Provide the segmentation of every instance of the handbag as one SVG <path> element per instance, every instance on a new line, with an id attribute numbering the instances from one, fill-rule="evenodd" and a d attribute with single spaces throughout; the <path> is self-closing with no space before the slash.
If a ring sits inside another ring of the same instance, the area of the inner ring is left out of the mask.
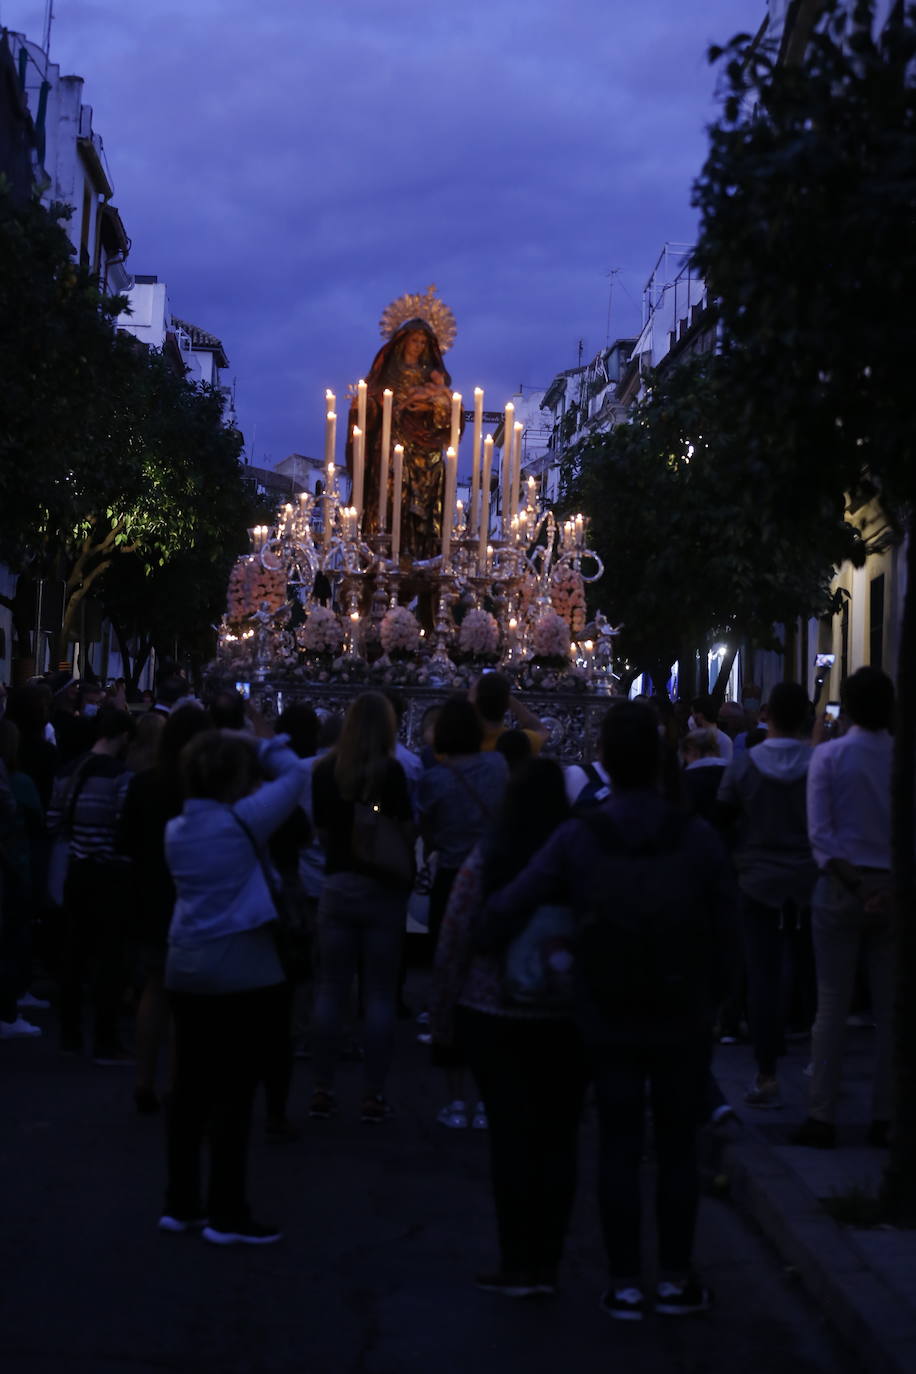
<path id="1" fill-rule="evenodd" d="M 415 850 L 405 831 L 403 823 L 382 813 L 378 803 L 354 802 L 351 835 L 351 853 L 361 872 L 380 881 L 409 890 L 413 885 L 416 868 Z"/>
<path id="2" fill-rule="evenodd" d="M 503 974 L 503 993 L 507 1001 L 530 1008 L 556 1011 L 571 1010 L 574 1000 L 574 953 L 576 926 L 572 910 L 566 906 L 544 904 L 535 910 L 523 931 L 510 942 L 504 953 Z"/>
<path id="3" fill-rule="evenodd" d="M 275 919 L 270 928 L 283 972 L 289 982 L 296 983 L 304 981 L 311 969 L 311 935 L 307 928 L 303 906 L 289 896 L 277 879 L 277 875 L 263 853 L 251 828 L 232 810 L 231 815 L 247 836 L 263 875 L 275 912 Z"/>

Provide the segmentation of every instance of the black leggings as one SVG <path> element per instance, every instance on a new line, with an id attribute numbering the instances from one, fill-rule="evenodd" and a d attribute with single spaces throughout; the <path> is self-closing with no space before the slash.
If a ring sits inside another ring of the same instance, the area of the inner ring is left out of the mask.
<path id="1" fill-rule="evenodd" d="M 553 1277 L 560 1261 L 577 1183 L 577 1141 L 585 1084 L 584 1058 L 578 1032 L 572 1021 L 538 1020 L 477 1012 L 459 1006 L 456 1026 L 488 1115 L 491 1173 L 502 1263 L 506 1271 Z"/>

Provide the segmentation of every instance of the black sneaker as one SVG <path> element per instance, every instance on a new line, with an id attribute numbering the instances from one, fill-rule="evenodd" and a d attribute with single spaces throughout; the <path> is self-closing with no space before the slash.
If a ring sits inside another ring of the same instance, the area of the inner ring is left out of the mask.
<path id="1" fill-rule="evenodd" d="M 239 1244 L 254 1245 L 265 1245 L 275 1243 L 282 1239 L 282 1233 L 277 1227 L 248 1220 L 233 1226 L 218 1226 L 211 1223 L 204 1226 L 202 1230 L 203 1238 L 212 1244 L 226 1246 Z"/>
<path id="2" fill-rule="evenodd" d="M 601 1309 L 613 1319 L 635 1322 L 643 1320 L 645 1309 L 645 1300 L 642 1291 L 634 1286 L 623 1288 L 610 1288 L 601 1297 Z"/>
<path id="3" fill-rule="evenodd" d="M 691 1277 L 682 1283 L 661 1282 L 657 1285 L 655 1308 L 657 1313 L 667 1316 L 682 1316 L 700 1313 L 709 1310 L 713 1302 L 712 1290 Z"/>
<path id="4" fill-rule="evenodd" d="M 800 1126 L 789 1134 L 789 1143 L 793 1145 L 825 1149 L 836 1148 L 836 1126 L 832 1123 L 822 1121 L 809 1116 Z"/>
<path id="5" fill-rule="evenodd" d="M 337 1112 L 337 1102 L 334 1094 L 322 1089 L 316 1089 L 312 1095 L 308 1111 L 308 1115 L 313 1118 L 326 1119 Z"/>

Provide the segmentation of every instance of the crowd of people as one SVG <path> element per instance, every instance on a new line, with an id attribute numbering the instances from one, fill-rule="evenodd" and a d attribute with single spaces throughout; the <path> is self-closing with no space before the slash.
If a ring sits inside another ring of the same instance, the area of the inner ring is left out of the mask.
<path id="1" fill-rule="evenodd" d="M 386 1090 L 404 1001 L 406 911 L 418 891 L 428 892 L 428 991 L 417 1039 L 430 1045 L 430 1072 L 444 1075 L 443 1129 L 488 1131 L 500 1264 L 476 1277 L 479 1288 L 515 1298 L 555 1293 L 577 1178 L 579 1126 L 587 1093 L 594 1094 L 598 1124 L 598 1206 L 610 1277 L 601 1303 L 612 1318 L 639 1321 L 648 1306 L 670 1317 L 707 1310 L 713 1294 L 693 1271 L 698 1129 L 737 1119 L 711 1075 L 713 1045 L 749 1036 L 758 1070 L 743 1104 L 757 1112 L 781 1107 L 779 1067 L 789 1035 L 811 1033 L 810 1111 L 791 1136 L 802 1147 L 833 1147 L 846 1022 L 861 986 L 876 1027 L 870 1146 L 885 1148 L 891 1127 L 891 1018 L 894 972 L 890 823 L 893 684 L 880 670 L 864 667 L 847 679 L 839 721 L 818 716 L 801 685 L 777 683 L 765 705 L 751 683 L 737 702 L 620 699 L 609 704 L 594 759 L 565 769 L 548 755 L 548 732 L 497 671 L 426 711 L 418 754 L 400 740 L 405 703 L 396 693 L 362 692 L 339 719 L 298 702 L 269 722 L 232 690 L 200 701 L 177 675 L 130 711 L 119 683 L 109 693 L 64 674 L 7 692 L 0 721 L 0 1038 L 40 1037 L 33 981 L 40 972 L 53 1001 L 61 1052 L 131 1069 L 135 1110 L 167 1119 L 163 1232 L 200 1232 L 212 1245 L 271 1244 L 281 1228 L 254 1218 L 248 1202 L 247 1155 L 256 1095 L 263 1084 L 267 1138 L 295 1141 L 299 1113 L 318 1123 L 343 1109 L 335 1087 L 341 1057 L 362 1063 L 361 1123 L 382 1128 L 392 1112 Z M 656 1161 L 657 1271 L 648 1299 L 639 1180 L 649 1114 Z M 309 1103 L 289 1112 L 294 1055 L 311 1059 Z"/>

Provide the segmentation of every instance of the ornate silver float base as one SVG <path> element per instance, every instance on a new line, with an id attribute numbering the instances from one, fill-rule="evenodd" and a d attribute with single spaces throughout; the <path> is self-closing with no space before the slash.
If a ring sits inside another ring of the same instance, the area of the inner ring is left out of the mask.
<path id="1" fill-rule="evenodd" d="M 549 732 L 544 752 L 566 764 L 587 762 L 597 756 L 600 724 L 609 706 L 608 697 L 591 692 L 528 692 L 518 695 L 539 717 Z M 251 682 L 251 697 L 266 716 L 275 717 L 292 703 L 302 701 L 331 714 L 343 714 L 354 696 L 367 689 L 365 685 L 305 683 L 273 674 L 262 682 Z M 440 687 L 399 687 L 392 689 L 405 699 L 407 706 L 401 732 L 402 741 L 410 748 L 418 750 L 422 747 L 422 719 L 429 708 L 444 701 L 450 693 Z"/>

